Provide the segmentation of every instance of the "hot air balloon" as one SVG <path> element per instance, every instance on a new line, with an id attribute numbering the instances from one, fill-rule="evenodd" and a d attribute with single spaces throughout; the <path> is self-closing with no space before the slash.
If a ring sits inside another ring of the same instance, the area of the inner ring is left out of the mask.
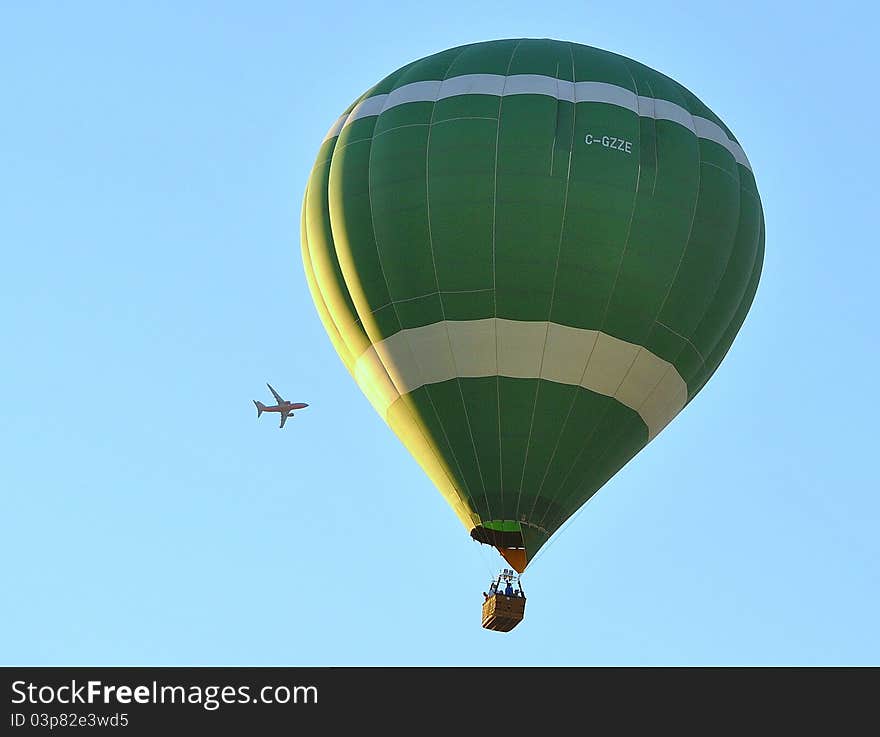
<path id="1" fill-rule="evenodd" d="M 320 147 L 304 196 L 301 227 L 303 265 L 316 308 L 335 349 L 363 392 L 438 488 L 473 539 L 495 547 L 520 574 L 556 531 L 696 396 L 729 350 L 755 295 L 763 262 L 764 216 L 749 159 L 726 125 L 686 87 L 637 61 L 589 46 L 548 39 L 508 39 L 471 44 L 442 51 L 401 67 L 361 95 L 333 124 Z M 425 544 L 418 519 L 397 535 Z"/>

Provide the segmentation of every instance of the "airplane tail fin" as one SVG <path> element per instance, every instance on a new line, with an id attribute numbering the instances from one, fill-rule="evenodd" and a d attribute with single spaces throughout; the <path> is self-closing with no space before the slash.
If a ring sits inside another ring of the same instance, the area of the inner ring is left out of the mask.
<path id="1" fill-rule="evenodd" d="M 258 417 L 260 417 L 262 413 L 262 411 L 266 408 L 264 404 L 256 400 L 253 400 L 258 412 Z"/>

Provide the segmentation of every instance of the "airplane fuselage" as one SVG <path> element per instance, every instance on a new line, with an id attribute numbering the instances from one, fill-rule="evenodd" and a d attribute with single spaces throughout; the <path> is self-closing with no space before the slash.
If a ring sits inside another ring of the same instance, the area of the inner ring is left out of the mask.
<path id="1" fill-rule="evenodd" d="M 261 411 L 268 412 L 281 412 L 290 415 L 293 410 L 302 409 L 309 405 L 302 403 L 285 402 L 274 406 L 264 406 Z"/>

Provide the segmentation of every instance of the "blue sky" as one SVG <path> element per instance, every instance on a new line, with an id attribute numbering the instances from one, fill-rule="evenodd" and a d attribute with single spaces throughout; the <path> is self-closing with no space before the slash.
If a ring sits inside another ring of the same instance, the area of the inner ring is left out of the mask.
<path id="1" fill-rule="evenodd" d="M 880 499 L 876 472 L 878 208 L 876 10 L 863 3 L 550 3 L 355 4 L 326 3 L 5 3 L 0 11 L 0 217 L 4 265 L 0 273 L 0 611 L 0 663 L 8 665 L 755 665 L 880 664 Z M 525 622 L 506 636 L 479 628 L 481 593 L 502 560 L 472 540 L 411 457 L 372 409 L 338 360 L 311 304 L 299 254 L 299 214 L 306 178 L 325 131 L 347 105 L 373 83 L 409 61 L 464 42 L 519 36 L 563 38 L 615 51 L 653 66 L 693 90 L 731 127 L 751 159 L 766 213 L 766 259 L 756 301 L 729 355 L 703 392 L 546 546 L 523 579 L 529 598 Z M 274 415 L 257 422 L 251 399 L 267 400 L 266 381 L 309 408 L 279 432 Z M 413 545 L 394 536 L 416 518 L 431 544 Z"/>

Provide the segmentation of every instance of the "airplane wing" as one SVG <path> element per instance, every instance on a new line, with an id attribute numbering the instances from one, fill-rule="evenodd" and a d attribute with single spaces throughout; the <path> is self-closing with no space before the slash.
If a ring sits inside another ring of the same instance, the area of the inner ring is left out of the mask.
<path id="1" fill-rule="evenodd" d="M 286 412 L 282 412 L 281 415 L 280 428 L 283 428 L 287 419 L 288 415 Z"/>
<path id="2" fill-rule="evenodd" d="M 267 385 L 274 397 L 277 403 L 280 404 L 284 402 L 283 398 L 279 395 L 279 394 L 272 386 L 267 383 Z"/>

